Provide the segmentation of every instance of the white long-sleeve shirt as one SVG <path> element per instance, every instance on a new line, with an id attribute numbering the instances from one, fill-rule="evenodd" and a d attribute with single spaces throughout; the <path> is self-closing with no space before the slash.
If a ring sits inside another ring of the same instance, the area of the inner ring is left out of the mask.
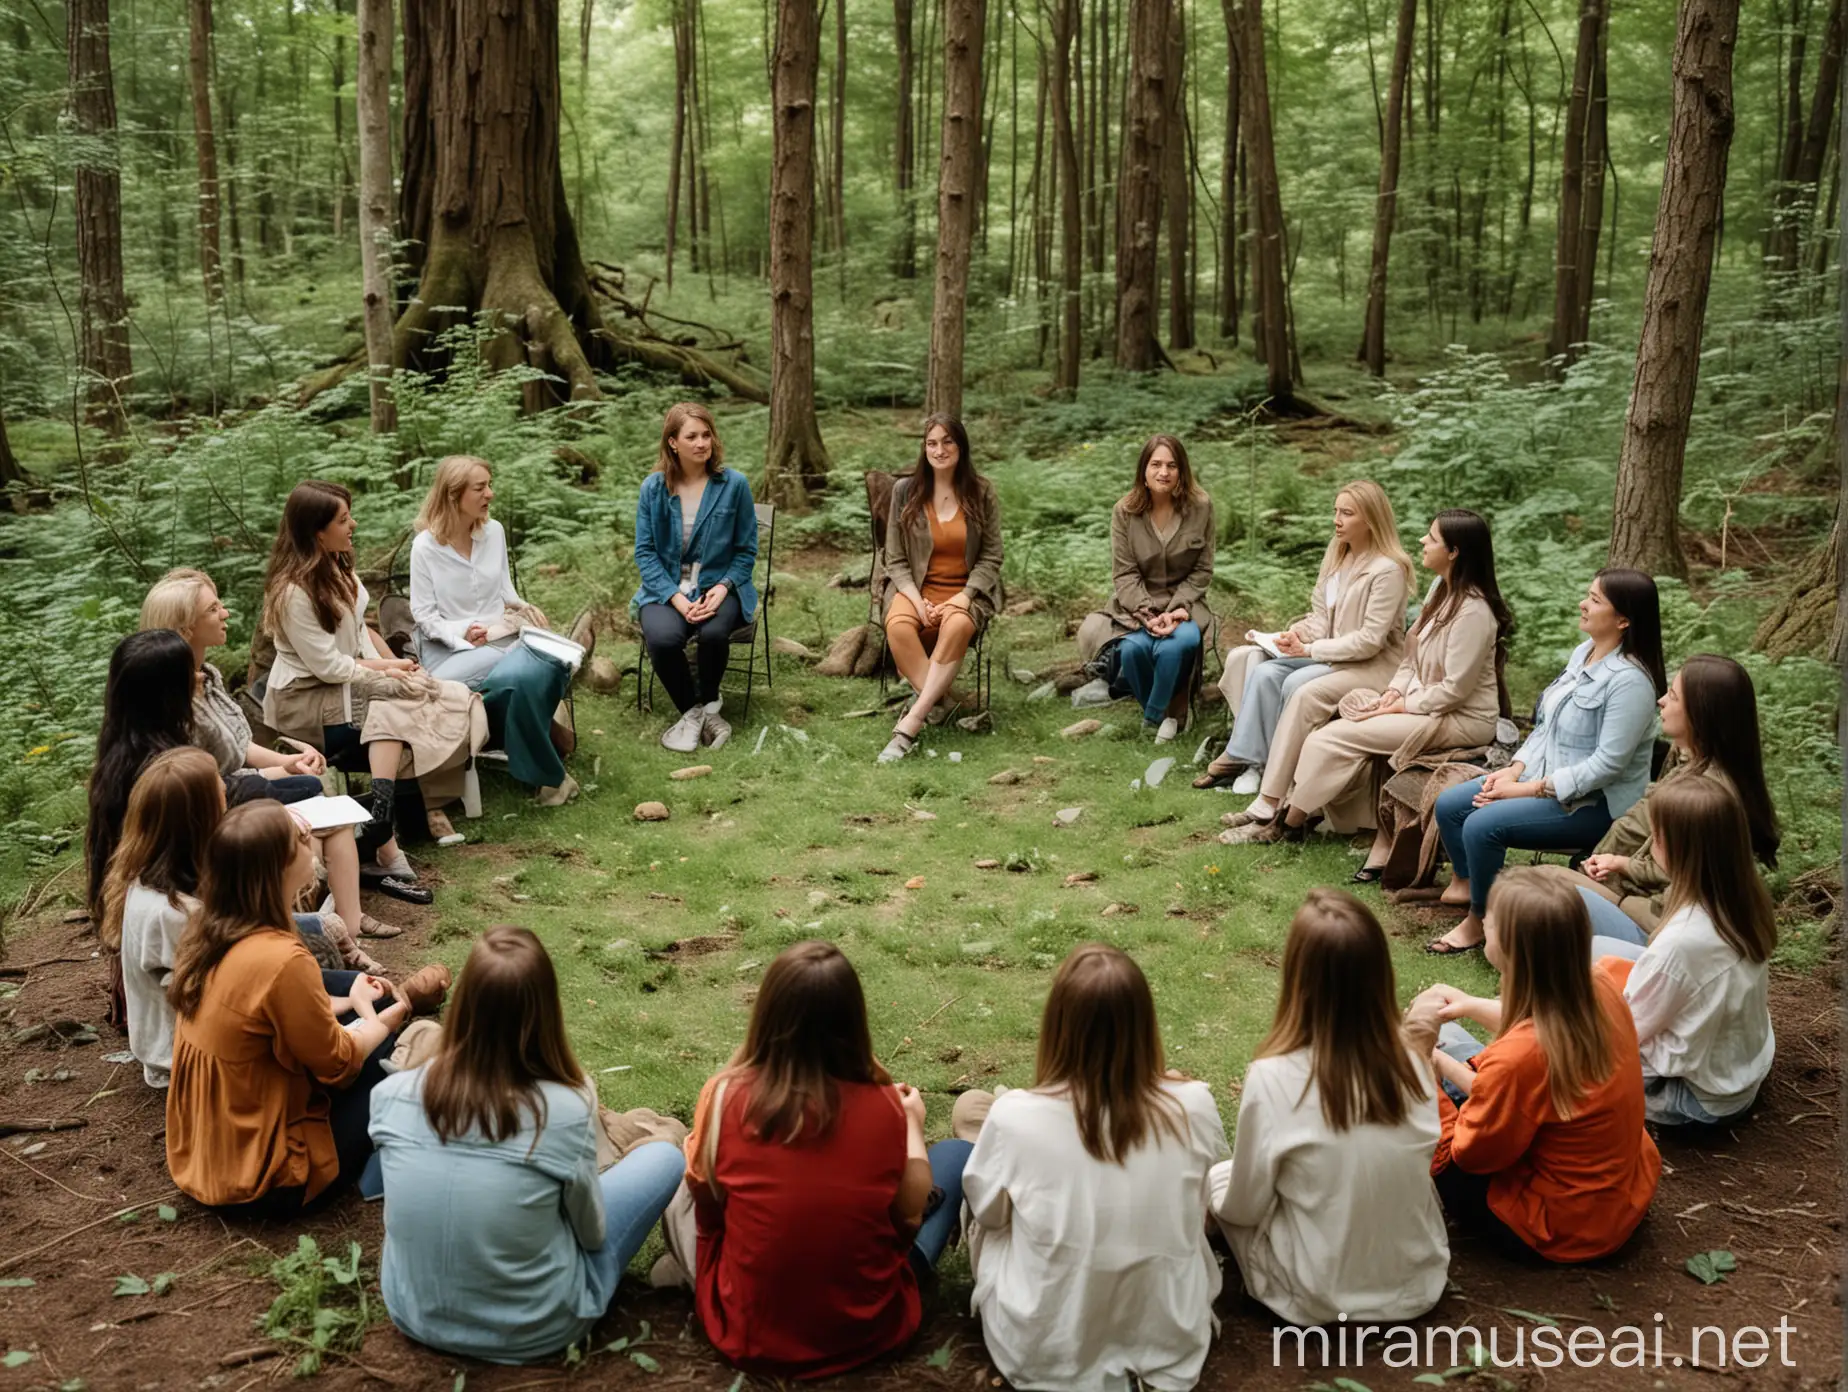
<path id="1" fill-rule="evenodd" d="M 1693 905 L 1673 913 L 1660 925 L 1629 974 L 1625 992 L 1636 1028 L 1645 1076 L 1686 1080 L 1705 1110 L 1720 1118 L 1749 1107 L 1774 1061 L 1775 1041 L 1768 1005 L 1768 965 L 1747 960 L 1721 937 L 1705 910 Z"/>
<path id="2" fill-rule="evenodd" d="M 178 904 L 171 903 L 165 893 L 134 882 L 125 896 L 122 927 L 121 960 L 130 1049 L 143 1066 L 145 1082 L 160 1089 L 169 1086 L 176 1018 L 165 994 L 179 940 L 198 901 L 181 894 Z"/>
<path id="3" fill-rule="evenodd" d="M 971 1308 L 982 1317 L 985 1343 L 997 1367 L 1016 1388 L 1111 1392 L 1127 1389 L 1131 1372 L 1161 1392 L 1185 1392 L 1197 1383 L 1213 1334 L 1212 1304 L 1222 1281 L 1205 1233 L 1208 1170 L 1230 1150 L 1210 1088 L 1197 1080 L 1163 1084 L 1180 1110 L 1185 1140 L 1161 1130 L 1117 1164 L 1102 1163 L 1084 1149 L 1069 1100 L 1028 1090 L 1009 1091 L 995 1100 L 964 1173 L 964 1197 L 970 1212 L 975 1288 Z"/>
<path id="4" fill-rule="evenodd" d="M 466 559 L 453 547 L 439 541 L 428 530 L 417 533 L 411 547 L 410 602 L 414 621 L 422 635 L 456 651 L 470 648 L 464 634 L 473 623 L 488 628 L 503 621 L 505 606 L 522 602 L 511 581 L 505 533 L 499 521 L 490 519 L 473 534 L 471 553 Z"/>
<path id="5" fill-rule="evenodd" d="M 1399 1126 L 1363 1124 L 1335 1133 L 1324 1118 L 1309 1049 L 1254 1060 L 1244 1081 L 1232 1160 L 1215 1166 L 1210 1179 L 1212 1204 L 1250 1294 L 1283 1319 L 1302 1326 L 1332 1322 L 1344 1313 L 1350 1319 L 1405 1320 L 1425 1313 L 1444 1295 L 1449 1256 L 1444 1216 L 1429 1172 L 1441 1129 L 1434 1081 L 1428 1097 L 1411 1105 Z"/>

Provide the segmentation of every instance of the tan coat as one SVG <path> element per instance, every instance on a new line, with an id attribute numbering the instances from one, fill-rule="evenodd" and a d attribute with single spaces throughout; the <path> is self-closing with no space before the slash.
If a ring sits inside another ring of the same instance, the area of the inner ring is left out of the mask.
<path id="1" fill-rule="evenodd" d="M 1088 663 L 1111 640 L 1142 629 L 1142 611 L 1164 612 L 1182 607 L 1201 628 L 1204 652 L 1213 649 L 1215 619 L 1205 600 L 1213 575 L 1216 534 L 1212 501 L 1204 495 L 1177 518 L 1174 530 L 1165 542 L 1159 537 L 1149 513 L 1131 514 L 1120 500 L 1113 509 L 1111 525 L 1113 592 L 1105 609 L 1089 613 L 1078 629 L 1077 642 L 1081 658 Z"/>
<path id="2" fill-rule="evenodd" d="M 970 600 L 970 611 L 980 629 L 1001 606 L 1003 548 L 998 498 L 990 480 L 977 476 L 978 505 L 967 509 L 965 555 L 969 577 L 964 589 Z M 921 511 L 908 528 L 902 515 L 912 481 L 909 476 L 899 479 L 892 493 L 885 540 L 884 568 L 871 578 L 883 621 L 894 597 L 905 586 L 920 587 L 930 562 L 933 546 L 928 517 Z"/>
<path id="3" fill-rule="evenodd" d="M 1357 685 L 1385 682 L 1404 656 L 1405 614 L 1411 588 L 1405 571 L 1393 559 L 1375 553 L 1344 575 L 1333 607 L 1326 602 L 1329 579 L 1339 568 L 1336 543 L 1326 551 L 1311 598 L 1312 610 L 1287 628 L 1305 643 L 1309 658 L 1350 674 Z M 1236 718 L 1251 665 L 1266 657 L 1256 646 L 1239 646 L 1228 652 L 1220 684 L 1232 716 Z"/>

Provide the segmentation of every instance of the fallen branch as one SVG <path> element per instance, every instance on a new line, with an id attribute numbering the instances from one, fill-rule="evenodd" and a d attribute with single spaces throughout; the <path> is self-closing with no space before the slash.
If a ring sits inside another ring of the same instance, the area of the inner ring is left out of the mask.
<path id="1" fill-rule="evenodd" d="M 124 1216 L 153 1206 L 179 1196 L 180 1190 L 173 1189 L 148 1200 L 129 1205 L 78 1227 L 60 1236 L 38 1246 L 0 1259 L 0 1271 L 8 1270 L 30 1258 L 52 1249 L 85 1232 L 112 1221 L 118 1221 Z"/>
<path id="2" fill-rule="evenodd" d="M 244 1366 L 278 1356 L 282 1350 L 269 1345 L 265 1345 L 236 1351 L 225 1355 L 219 1361 L 219 1367 L 228 1369 Z"/>
<path id="3" fill-rule="evenodd" d="M 21 1157 L 1 1148 L 0 1154 L 13 1161 L 37 1176 L 54 1184 L 73 1196 L 89 1202 L 108 1202 L 108 1197 L 87 1195 L 64 1184 L 53 1176 L 37 1168 Z"/>
<path id="4" fill-rule="evenodd" d="M 82 1128 L 88 1124 L 85 1118 L 69 1117 L 49 1120 L 10 1120 L 0 1119 L 0 1138 L 23 1133 L 45 1133 Z"/>
<path id="5" fill-rule="evenodd" d="M 24 976 L 35 970 L 51 965 L 67 963 L 84 963 L 95 959 L 87 955 L 82 956 L 57 956 L 17 965 L 0 965 L 0 976 Z"/>

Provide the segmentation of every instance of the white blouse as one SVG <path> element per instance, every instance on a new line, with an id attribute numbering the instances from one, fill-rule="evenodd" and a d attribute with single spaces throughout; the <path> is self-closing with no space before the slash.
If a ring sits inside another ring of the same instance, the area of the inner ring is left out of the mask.
<path id="1" fill-rule="evenodd" d="M 1109 1392 L 1127 1388 L 1132 1373 L 1150 1388 L 1181 1392 L 1196 1384 L 1214 1332 L 1212 1305 L 1222 1281 L 1206 1235 L 1208 1170 L 1230 1150 L 1210 1088 L 1197 1080 L 1163 1084 L 1178 1109 L 1184 1140 L 1160 1130 L 1118 1164 L 1104 1164 L 1084 1150 L 1070 1101 L 1031 1090 L 1010 1091 L 995 1099 L 964 1173 L 975 1286 L 971 1309 L 981 1316 L 986 1346 L 999 1371 L 1017 1388 Z"/>
<path id="2" fill-rule="evenodd" d="M 169 1087 L 175 1028 L 175 1014 L 165 995 L 180 938 L 198 901 L 182 894 L 176 907 L 164 893 L 135 882 L 128 888 L 123 907 L 121 962 L 130 1049 L 144 1069 L 144 1079 L 151 1087 Z"/>
<path id="3" fill-rule="evenodd" d="M 506 605 L 522 603 L 511 581 L 505 532 L 497 520 L 490 519 L 474 533 L 470 555 L 465 558 L 452 546 L 438 541 L 428 530 L 417 533 L 411 547 L 410 600 L 413 618 L 421 634 L 453 650 L 464 650 L 470 647 L 464 635 L 473 623 L 488 627 L 502 622 Z"/>

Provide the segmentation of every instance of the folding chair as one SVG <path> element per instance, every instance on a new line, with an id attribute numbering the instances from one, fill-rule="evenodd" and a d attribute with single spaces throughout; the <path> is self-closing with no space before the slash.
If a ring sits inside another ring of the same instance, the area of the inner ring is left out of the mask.
<path id="1" fill-rule="evenodd" d="M 758 503 L 754 507 L 759 537 L 758 568 L 762 576 L 758 583 L 759 601 L 755 617 L 732 632 L 728 641 L 732 647 L 745 647 L 748 656 L 744 674 L 744 703 L 739 723 L 747 722 L 756 677 L 761 673 L 767 687 L 773 688 L 771 609 L 775 596 L 773 559 L 776 510 L 774 504 Z M 646 642 L 639 644 L 637 676 L 637 714 L 652 710 L 655 675 Z M 688 643 L 689 659 L 697 673 L 697 643 Z M 735 678 L 736 664 L 728 664 L 727 680 Z"/>

